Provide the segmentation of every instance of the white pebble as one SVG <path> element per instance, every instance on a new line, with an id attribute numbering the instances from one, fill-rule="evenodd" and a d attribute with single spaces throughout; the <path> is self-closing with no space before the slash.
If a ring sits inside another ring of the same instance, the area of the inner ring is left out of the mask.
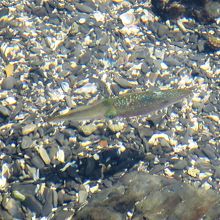
<path id="1" fill-rule="evenodd" d="M 95 11 L 93 15 L 94 17 L 97 22 L 101 22 L 104 23 L 105 22 L 105 18 L 104 14 L 100 13 L 102 12 L 96 11 L 96 13 Z"/>
<path id="2" fill-rule="evenodd" d="M 91 94 L 95 94 L 97 91 L 97 86 L 93 83 L 88 83 L 83 86 L 75 90 L 75 93 L 82 94 L 82 93 Z"/>
<path id="3" fill-rule="evenodd" d="M 7 105 L 11 105 L 16 104 L 17 101 L 16 101 L 15 97 L 7 97 L 5 101 L 9 104 Z"/>
<path id="4" fill-rule="evenodd" d="M 135 17 L 133 13 L 134 12 L 132 9 L 128 11 L 127 12 L 120 15 L 120 18 L 124 26 L 128 26 L 134 24 L 135 22 Z"/>

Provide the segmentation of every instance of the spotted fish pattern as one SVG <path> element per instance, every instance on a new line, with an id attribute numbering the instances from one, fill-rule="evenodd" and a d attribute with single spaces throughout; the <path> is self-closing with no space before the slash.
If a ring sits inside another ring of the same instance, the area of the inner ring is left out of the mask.
<path id="1" fill-rule="evenodd" d="M 146 115 L 152 112 L 159 110 L 176 103 L 189 96 L 193 92 L 193 88 L 185 88 L 183 89 L 178 89 L 156 90 L 151 90 L 143 92 L 128 93 L 124 95 L 107 98 L 92 105 L 84 106 L 78 108 L 74 110 L 71 110 L 67 113 L 62 115 L 54 116 L 50 118 L 46 120 L 49 122 L 54 122 L 70 120 L 75 121 L 87 120 L 102 119 L 112 119 L 117 117 L 121 118 L 130 117 L 141 115 Z"/>

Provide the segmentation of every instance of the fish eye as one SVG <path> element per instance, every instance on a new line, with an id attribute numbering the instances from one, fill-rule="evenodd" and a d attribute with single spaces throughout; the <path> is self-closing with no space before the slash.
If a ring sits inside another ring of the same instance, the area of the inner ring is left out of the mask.
<path id="1" fill-rule="evenodd" d="M 116 116 L 112 115 L 107 115 L 106 117 L 109 119 L 112 119 Z"/>

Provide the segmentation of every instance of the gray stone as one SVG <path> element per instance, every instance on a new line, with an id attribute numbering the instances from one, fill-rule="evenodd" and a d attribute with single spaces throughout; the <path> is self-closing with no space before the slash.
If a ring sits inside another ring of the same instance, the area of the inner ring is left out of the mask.
<path id="1" fill-rule="evenodd" d="M 16 79 L 12 76 L 8 77 L 6 77 L 2 82 L 1 88 L 4 89 L 8 90 L 13 89 L 16 83 Z"/>

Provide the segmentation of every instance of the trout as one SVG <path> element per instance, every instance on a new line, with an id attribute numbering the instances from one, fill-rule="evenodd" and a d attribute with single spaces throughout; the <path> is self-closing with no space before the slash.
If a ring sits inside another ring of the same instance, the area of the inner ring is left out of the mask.
<path id="1" fill-rule="evenodd" d="M 142 92 L 137 92 L 125 94 L 124 95 L 107 98 L 88 106 L 83 106 L 70 111 L 65 114 L 56 116 L 51 116 L 53 117 L 47 119 L 47 122 L 55 122 L 71 120 L 74 121 L 88 120 L 101 119 L 112 119 L 117 117 L 122 118 L 131 117 L 141 115 L 146 115 L 155 111 L 160 110 L 164 108 L 179 102 L 183 99 L 187 97 L 192 94 L 194 88 L 185 88 L 183 89 L 154 90 Z"/>

